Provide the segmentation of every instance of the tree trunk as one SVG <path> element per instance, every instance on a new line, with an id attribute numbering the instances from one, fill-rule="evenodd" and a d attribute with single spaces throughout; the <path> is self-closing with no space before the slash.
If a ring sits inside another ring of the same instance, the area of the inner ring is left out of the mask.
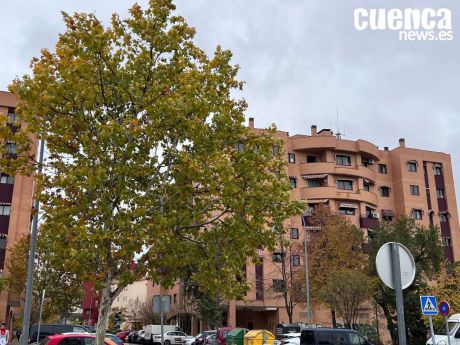
<path id="1" fill-rule="evenodd" d="M 111 296 L 111 289 L 110 282 L 105 285 L 102 291 L 100 304 L 99 309 L 99 314 L 96 332 L 96 345 L 104 345 L 104 340 L 108 322 L 109 315 L 111 308 L 112 301 Z"/>
<path id="2" fill-rule="evenodd" d="M 336 328 L 337 326 L 336 316 L 336 312 L 334 308 L 331 309 L 331 313 L 333 328 Z"/>

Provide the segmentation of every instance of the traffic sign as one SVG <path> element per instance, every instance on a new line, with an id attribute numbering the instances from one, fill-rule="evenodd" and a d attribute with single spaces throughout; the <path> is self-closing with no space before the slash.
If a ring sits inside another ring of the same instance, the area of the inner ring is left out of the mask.
<path id="1" fill-rule="evenodd" d="M 441 315 L 446 316 L 448 315 L 450 310 L 450 306 L 447 301 L 441 301 L 439 304 L 438 308 Z"/>
<path id="2" fill-rule="evenodd" d="M 430 315 L 430 316 L 434 315 L 438 315 L 437 303 L 436 298 L 435 296 L 420 296 L 421 307 L 423 316 L 424 315 Z"/>
<path id="3" fill-rule="evenodd" d="M 395 289 L 394 274 L 395 276 L 392 254 L 392 245 L 396 245 L 398 247 L 398 251 L 400 266 L 400 277 L 402 289 L 405 289 L 411 285 L 415 277 L 416 267 L 413 257 L 409 250 L 403 244 L 392 242 L 390 242 L 383 245 L 379 250 L 376 257 L 376 267 L 378 275 L 384 284 L 393 289 Z"/>

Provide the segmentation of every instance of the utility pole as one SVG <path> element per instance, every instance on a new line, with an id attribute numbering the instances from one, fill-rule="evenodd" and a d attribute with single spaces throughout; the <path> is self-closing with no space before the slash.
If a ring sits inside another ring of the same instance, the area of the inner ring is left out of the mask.
<path id="1" fill-rule="evenodd" d="M 26 292 L 24 307 L 23 320 L 23 325 L 21 339 L 21 345 L 27 345 L 29 338 L 30 321 L 31 307 L 32 296 L 33 278 L 34 262 L 36 249 L 36 240 L 38 227 L 39 205 L 39 201 L 36 195 L 35 197 L 34 204 L 34 208 L 35 214 L 33 219 L 30 244 L 27 275 Z M 42 173 L 43 165 L 44 148 L 45 144 L 43 137 L 40 141 L 39 163 L 37 171 L 39 175 Z M 34 184 L 37 186 L 37 183 Z"/>

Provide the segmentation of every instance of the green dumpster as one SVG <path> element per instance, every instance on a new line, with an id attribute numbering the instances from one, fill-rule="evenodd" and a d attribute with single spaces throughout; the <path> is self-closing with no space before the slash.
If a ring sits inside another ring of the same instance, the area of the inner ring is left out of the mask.
<path id="1" fill-rule="evenodd" d="M 242 328 L 236 328 L 227 333 L 227 337 L 226 339 L 227 345 L 244 345 L 244 336 L 248 331 L 248 329 Z"/>

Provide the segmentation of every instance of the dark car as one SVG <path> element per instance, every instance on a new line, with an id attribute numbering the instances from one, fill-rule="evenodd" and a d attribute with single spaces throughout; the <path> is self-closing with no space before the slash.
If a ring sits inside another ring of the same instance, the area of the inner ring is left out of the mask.
<path id="1" fill-rule="evenodd" d="M 301 331 L 300 341 L 300 345 L 317 345 L 321 344 L 334 345 L 372 345 L 367 339 L 357 332 L 353 330 L 345 329 L 318 328 L 316 329 L 305 329 Z"/>
<path id="2" fill-rule="evenodd" d="M 215 330 L 211 330 L 209 331 L 205 331 L 201 333 L 196 336 L 194 345 L 202 345 L 204 344 L 206 339 L 209 335 L 215 334 L 218 332 Z"/>
<path id="3" fill-rule="evenodd" d="M 87 333 L 86 329 L 82 326 L 78 325 L 56 324 L 40 324 L 39 343 L 43 339 L 50 335 L 52 335 L 72 332 L 76 332 Z M 28 343 L 36 342 L 38 333 L 38 324 L 33 324 L 30 329 Z"/>

